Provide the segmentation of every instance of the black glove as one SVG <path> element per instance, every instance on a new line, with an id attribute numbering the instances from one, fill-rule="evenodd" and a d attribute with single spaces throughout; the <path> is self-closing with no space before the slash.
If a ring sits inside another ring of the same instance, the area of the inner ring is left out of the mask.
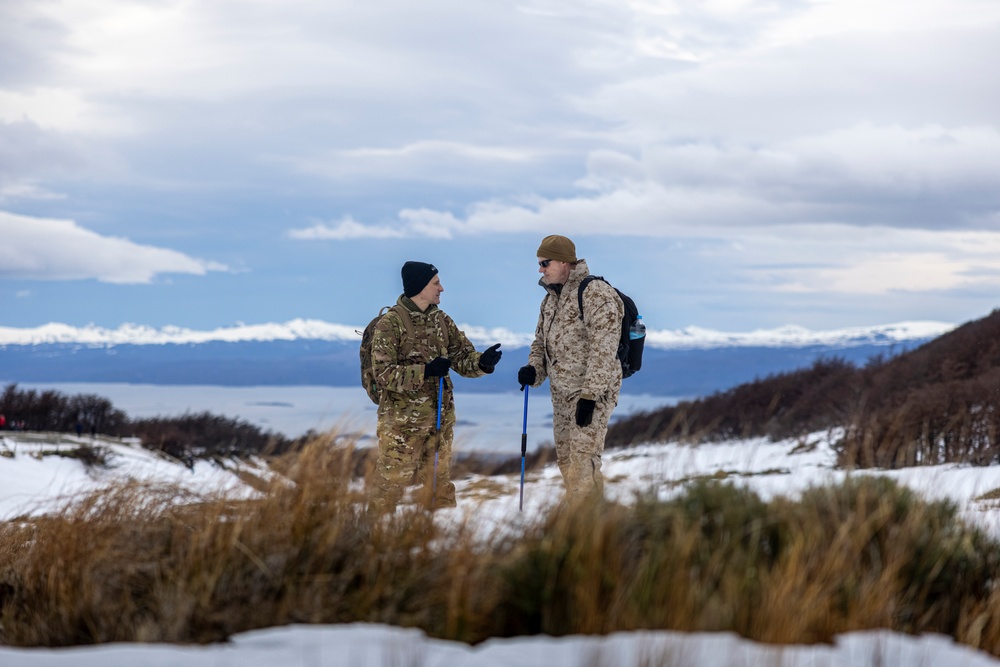
<path id="1" fill-rule="evenodd" d="M 478 364 L 481 370 L 482 370 L 486 373 L 492 373 L 501 357 L 502 353 L 498 348 L 502 345 L 498 343 L 487 349 L 481 355 Z"/>
<path id="2" fill-rule="evenodd" d="M 424 366 L 424 377 L 435 377 L 442 376 L 447 374 L 451 364 L 450 360 L 444 357 L 439 356 Z"/>
<path id="3" fill-rule="evenodd" d="M 537 376 L 535 368 L 531 365 L 525 365 L 519 369 L 517 378 L 518 382 L 521 386 L 521 391 L 523 391 L 526 385 L 533 386 Z"/>
<path id="4" fill-rule="evenodd" d="M 596 404 L 594 400 L 580 398 L 578 401 L 576 411 L 576 424 L 580 427 L 585 427 L 591 424 L 592 419 Z"/>

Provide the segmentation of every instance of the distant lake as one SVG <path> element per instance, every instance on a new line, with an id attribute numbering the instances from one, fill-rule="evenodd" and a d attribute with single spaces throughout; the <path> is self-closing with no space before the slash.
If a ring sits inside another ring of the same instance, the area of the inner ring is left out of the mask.
<path id="1" fill-rule="evenodd" d="M 132 418 L 163 416 L 171 417 L 189 413 L 208 412 L 246 421 L 263 429 L 295 437 L 312 430 L 322 432 L 335 428 L 342 433 L 357 433 L 366 438 L 374 438 L 377 410 L 360 387 L 290 386 L 243 387 L 154 385 L 109 383 L 59 383 L 47 384 L 17 383 L 20 389 L 55 390 L 66 395 L 95 394 L 106 398 Z M 474 451 L 519 455 L 524 405 L 524 395 L 518 391 L 505 393 L 476 393 L 456 392 L 457 418 L 455 452 Z M 549 394 L 541 390 L 532 390 L 529 396 L 528 417 L 528 451 L 552 440 L 552 412 Z M 679 399 L 663 396 L 623 395 L 615 412 L 615 418 L 672 404 Z M 373 442 L 367 439 L 361 444 Z"/>

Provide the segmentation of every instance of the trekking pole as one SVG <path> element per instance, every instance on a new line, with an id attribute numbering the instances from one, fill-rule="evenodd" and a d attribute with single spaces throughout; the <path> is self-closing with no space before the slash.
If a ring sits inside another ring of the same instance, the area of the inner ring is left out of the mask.
<path id="1" fill-rule="evenodd" d="M 439 386 L 437 406 L 437 420 L 436 424 L 437 434 L 437 440 L 435 446 L 435 452 L 433 472 L 431 507 L 432 511 L 435 505 L 436 493 L 436 485 L 438 465 L 441 430 L 441 417 L 443 393 L 443 388 L 444 376 L 439 376 Z"/>
<path id="2" fill-rule="evenodd" d="M 529 388 L 527 384 L 524 387 L 524 409 L 523 426 L 521 440 L 521 477 L 520 488 L 519 511 L 523 511 L 523 502 L 525 471 L 525 461 L 527 437 L 526 439 L 527 421 L 528 395 Z"/>

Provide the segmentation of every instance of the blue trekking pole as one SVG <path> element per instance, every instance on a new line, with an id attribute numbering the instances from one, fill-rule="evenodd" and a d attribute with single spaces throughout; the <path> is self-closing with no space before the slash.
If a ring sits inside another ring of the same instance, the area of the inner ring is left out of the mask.
<path id="1" fill-rule="evenodd" d="M 528 397 L 529 386 L 524 385 L 524 410 L 523 425 L 521 441 L 521 454 L 522 458 L 521 465 L 521 479 L 520 488 L 519 511 L 523 511 L 523 502 L 525 471 L 525 461 L 527 437 L 526 439 L 527 421 Z"/>
<path id="2" fill-rule="evenodd" d="M 437 420 L 436 424 L 437 434 L 437 441 L 435 447 L 432 488 L 431 509 L 435 507 L 436 491 L 436 485 L 438 465 L 441 427 L 441 417 L 443 393 L 443 388 L 444 376 L 439 376 L 439 386 L 437 406 Z"/>

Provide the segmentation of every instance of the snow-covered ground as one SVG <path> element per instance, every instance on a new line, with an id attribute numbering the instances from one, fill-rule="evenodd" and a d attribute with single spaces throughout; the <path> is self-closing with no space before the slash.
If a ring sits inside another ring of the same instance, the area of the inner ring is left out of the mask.
<path id="1" fill-rule="evenodd" d="M 176 485 L 193 492 L 201 492 L 210 489 L 242 496 L 253 492 L 234 472 L 240 469 L 265 477 L 271 475 L 266 465 L 255 461 L 216 463 L 197 461 L 189 468 L 181 462 L 141 447 L 137 440 L 41 433 L 0 431 L 0 520 L 46 512 L 64 505 L 70 500 L 112 483 L 129 479 L 142 482 Z M 67 456 L 82 446 L 94 447 L 107 453 L 108 466 L 85 466 L 78 458 Z"/>
<path id="2" fill-rule="evenodd" d="M 756 643 L 725 633 L 629 632 L 600 637 L 532 637 L 489 640 L 477 646 L 430 638 L 416 630 L 366 624 L 334 626 L 292 626 L 238 634 L 228 644 L 207 646 L 174 646 L 130 644 L 51 650 L 0 648 L 0 664 L 21 667 L 246 667 L 250 665 L 293 667 L 571 667 L 585 666 L 632 667 L 655 665 L 685 667 L 995 667 L 999 662 L 984 654 L 956 644 L 947 637 L 931 635 L 917 637 L 882 631 L 852 633 L 841 637 L 834 645 L 800 646 L 773 646 Z"/>
<path id="3" fill-rule="evenodd" d="M 493 640 L 474 646 L 428 638 L 416 630 L 359 624 L 340 626 L 295 626 L 244 633 L 223 646 L 181 646 L 129 644 L 49 650 L 0 648 L 0 665 L 98 667 L 122 665 L 183 665 L 187 667 L 268 664 L 295 666 L 475 665 L 479 667 L 496 665 L 539 666 L 596 664 L 629 667 L 646 664 L 805 666 L 904 665 L 908 667 L 1000 666 L 1000 661 L 936 635 L 914 637 L 883 631 L 853 633 L 839 637 L 834 645 L 777 647 L 753 643 L 730 634 L 654 632 L 619 633 L 605 637 L 531 637 Z M 841 480 L 848 474 L 885 474 L 931 498 L 952 498 L 971 521 L 1000 536 L 1000 503 L 979 498 L 1000 486 L 1000 467 L 940 466 L 874 473 L 850 473 L 835 469 L 829 434 L 817 433 L 806 439 L 773 443 L 761 439 L 699 446 L 651 445 L 606 452 L 604 468 L 607 495 L 627 502 L 636 491 L 658 490 L 663 495 L 676 493 L 680 482 L 711 475 L 748 486 L 766 498 L 782 495 L 794 496 L 807 487 Z M 4 431 L 0 444 L 0 520 L 46 509 L 68 497 L 126 477 L 181 484 L 193 490 L 226 490 L 232 493 L 252 493 L 234 473 L 234 468 L 198 461 L 193 468 L 157 456 L 130 442 L 97 442 L 107 448 L 111 465 L 107 470 L 87 469 L 79 460 L 43 453 L 77 446 L 91 439 L 72 436 L 33 437 Z M 550 468 L 526 475 L 523 512 L 518 510 L 520 475 L 458 481 L 459 508 L 437 512 L 440 521 L 466 521 L 485 531 L 514 529 L 558 500 L 562 490 L 558 470 Z M 250 463 L 256 474 L 267 473 Z"/>

